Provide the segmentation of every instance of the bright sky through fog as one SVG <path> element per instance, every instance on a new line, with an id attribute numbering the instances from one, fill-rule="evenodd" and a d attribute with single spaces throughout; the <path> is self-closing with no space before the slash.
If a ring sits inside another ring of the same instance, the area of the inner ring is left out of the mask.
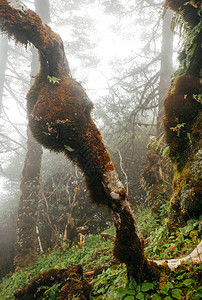
<path id="1" fill-rule="evenodd" d="M 87 92 L 92 101 L 96 101 L 101 96 L 107 94 L 107 82 L 112 76 L 112 68 L 110 63 L 113 58 L 123 58 L 128 56 L 132 53 L 139 53 L 141 44 L 140 37 L 141 32 L 136 27 L 136 30 L 131 30 L 130 18 L 126 18 L 122 21 L 117 19 L 111 14 L 104 14 L 100 5 L 93 3 L 91 9 L 88 5 L 87 9 L 76 13 L 77 15 L 82 17 L 89 16 L 95 18 L 95 31 L 94 36 L 89 33 L 90 38 L 96 45 L 92 52 L 94 55 L 101 59 L 97 67 L 88 68 L 88 81 L 82 84 L 87 90 Z M 67 58 L 70 64 L 70 68 L 73 69 L 76 65 L 78 69 L 75 80 L 81 80 L 77 76 L 82 76 L 86 72 L 85 68 L 80 66 L 75 54 L 73 53 L 68 53 L 68 43 L 72 38 L 70 28 L 68 28 L 68 20 L 67 25 L 63 23 L 63 26 L 57 26 L 57 22 L 50 24 L 51 28 L 58 33 L 59 33 L 64 41 Z M 16 107 L 15 101 L 10 95 L 4 98 L 4 102 L 6 105 L 6 112 L 11 120 L 17 123 L 26 123 L 26 113 L 21 110 L 21 113 Z M 27 62 L 27 65 L 19 66 L 24 63 L 19 54 L 19 59 L 18 64 L 23 76 L 26 74 L 26 79 L 28 83 L 26 89 L 29 90 L 30 61 Z M 18 91 L 17 96 L 21 95 L 21 100 L 26 106 L 26 102 L 25 98 L 26 94 L 24 90 L 19 86 L 13 83 L 16 88 L 14 90 Z M 26 53 L 24 47 L 19 46 L 18 52 L 22 53 Z M 67 13 L 63 10 L 58 17 L 66 17 Z M 27 6 L 32 9 L 35 7 L 30 3 L 26 3 Z M 121 31 L 117 30 L 116 25 L 121 25 Z M 30 47 L 28 46 L 27 52 L 30 53 Z M 56 18 L 53 13 L 52 19 Z M 25 127 L 22 128 L 25 132 Z"/>
<path id="2" fill-rule="evenodd" d="M 90 97 L 93 101 L 101 95 L 105 93 L 106 95 L 107 79 L 111 77 L 110 67 L 109 64 L 112 58 L 118 57 L 122 58 L 127 55 L 137 43 L 133 43 L 133 47 L 131 41 L 120 36 L 121 35 L 113 33 L 112 27 L 116 21 L 112 15 L 105 15 L 100 7 L 93 4 L 91 9 L 88 8 L 85 12 L 77 12 L 80 16 L 87 15 L 96 19 L 95 24 L 95 34 L 94 38 L 97 45 L 93 52 L 101 61 L 97 68 L 89 68 L 88 81 L 85 86 Z M 6 93 L 7 96 L 4 99 L 5 111 L 11 121 L 15 123 L 26 123 L 26 112 L 16 105 L 16 101 L 11 96 Z M 70 38 L 70 30 L 68 30 L 68 25 L 58 26 L 53 23 L 50 25 L 53 30 L 59 33 L 67 46 L 68 48 L 68 41 Z M 26 93 L 22 88 L 19 83 L 15 84 L 13 80 L 14 94 L 21 95 L 20 101 L 26 105 L 26 101 L 25 99 Z M 28 82 L 27 91 L 29 88 L 29 82 L 30 62 L 28 61 L 26 66 L 20 66 L 21 60 L 19 54 L 19 70 L 22 70 L 26 76 L 27 84 Z M 26 51 L 22 45 L 15 45 L 14 41 L 11 46 L 17 48 L 18 53 L 26 53 Z M 70 68 L 74 68 L 74 61 L 71 61 L 68 56 L 68 49 L 66 49 L 67 60 L 70 60 Z M 25 3 L 30 9 L 34 9 L 33 3 Z M 79 72 L 86 73 L 79 65 L 78 67 Z M 4 167 L 4 162 L 6 157 L 5 154 L 1 165 Z M 12 76 L 12 72 L 7 70 L 7 75 Z M 10 135 L 15 139 L 15 132 Z M 27 52 L 30 53 L 30 46 L 28 46 Z M 11 125 L 9 130 L 11 133 L 13 129 Z M 25 127 L 23 126 L 23 130 L 25 135 Z M 0 179 L 0 191 L 2 183 Z M 61 13 L 65 16 L 65 11 Z M 71 57 L 75 56 L 71 52 Z M 24 68 L 27 71 L 23 71 Z"/>

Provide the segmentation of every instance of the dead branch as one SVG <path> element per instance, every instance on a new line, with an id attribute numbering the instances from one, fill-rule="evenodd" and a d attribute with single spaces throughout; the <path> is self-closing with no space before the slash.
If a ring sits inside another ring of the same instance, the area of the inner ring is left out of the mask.
<path id="1" fill-rule="evenodd" d="M 202 241 L 201 241 L 192 252 L 188 255 L 184 257 L 175 259 L 164 260 L 154 261 L 159 265 L 167 264 L 170 269 L 173 270 L 177 268 L 180 265 L 184 263 L 193 264 L 201 264 L 202 258 Z"/>
<path id="2" fill-rule="evenodd" d="M 115 241 L 115 236 L 107 233 L 101 233 L 101 237 L 104 237 L 106 241 L 108 239 L 109 239 L 113 241 Z"/>

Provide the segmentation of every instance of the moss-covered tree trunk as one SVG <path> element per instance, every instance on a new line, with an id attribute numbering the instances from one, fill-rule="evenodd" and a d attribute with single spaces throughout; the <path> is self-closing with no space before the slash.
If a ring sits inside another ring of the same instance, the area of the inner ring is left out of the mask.
<path id="1" fill-rule="evenodd" d="M 170 207 L 170 215 L 168 223 L 171 231 L 174 228 L 185 224 L 187 219 L 200 216 L 202 212 L 201 197 L 202 188 L 201 175 L 202 156 L 201 143 L 201 126 L 202 122 L 201 101 L 202 93 L 201 82 L 202 52 L 201 48 L 202 38 L 201 1 L 182 1 L 167 0 L 168 5 L 174 10 L 181 14 L 185 22 L 189 27 L 184 53 L 183 52 L 181 65 L 171 86 L 169 94 L 165 101 L 164 107 L 165 109 L 165 118 L 164 122 L 166 139 L 170 149 L 170 157 L 174 166 L 174 173 L 173 192 Z"/>
<path id="2" fill-rule="evenodd" d="M 89 191 L 93 202 L 107 206 L 112 212 L 116 229 L 116 237 L 114 251 L 116 257 L 127 265 L 128 277 L 133 276 L 138 282 L 154 274 L 153 268 L 144 255 L 144 241 L 139 231 L 129 204 L 126 192 L 120 180 L 108 153 L 103 143 L 101 135 L 91 117 L 90 113 L 93 106 L 81 85 L 72 79 L 61 38 L 51 30 L 49 26 L 43 24 L 39 16 L 35 13 L 24 6 L 20 1 L 14 0 L 2 0 L 0 3 L 0 25 L 3 32 L 13 36 L 18 41 L 24 44 L 31 42 L 39 50 L 40 56 L 41 69 L 36 79 L 27 96 L 27 105 L 30 129 L 36 140 L 45 147 L 58 152 L 62 152 L 79 166 L 84 174 Z"/>

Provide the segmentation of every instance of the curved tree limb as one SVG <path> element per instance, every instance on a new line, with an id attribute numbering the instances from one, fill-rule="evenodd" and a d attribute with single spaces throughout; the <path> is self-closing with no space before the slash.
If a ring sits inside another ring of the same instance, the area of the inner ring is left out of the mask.
<path id="1" fill-rule="evenodd" d="M 58 152 L 62 152 L 79 166 L 83 172 L 85 177 L 87 186 L 93 202 L 105 205 L 111 210 L 116 228 L 116 236 L 114 252 L 115 256 L 122 262 L 126 263 L 128 271 L 128 277 L 133 276 L 138 282 L 150 275 L 154 273 L 150 265 L 144 254 L 144 242 L 137 225 L 130 207 L 126 192 L 120 180 L 109 155 L 103 143 L 101 135 L 91 117 L 90 113 L 93 106 L 81 85 L 71 78 L 69 67 L 64 51 L 63 43 L 60 37 L 55 33 L 51 29 L 48 25 L 43 24 L 40 18 L 37 14 L 25 7 L 21 1 L 15 0 L 2 0 L 0 3 L 0 26 L 2 31 L 13 37 L 18 41 L 26 45 L 30 42 L 38 49 L 40 56 L 41 69 L 34 83 L 27 96 L 27 106 L 29 123 L 32 134 L 38 142 L 47 148 Z M 53 77 L 56 83 L 50 82 Z"/>

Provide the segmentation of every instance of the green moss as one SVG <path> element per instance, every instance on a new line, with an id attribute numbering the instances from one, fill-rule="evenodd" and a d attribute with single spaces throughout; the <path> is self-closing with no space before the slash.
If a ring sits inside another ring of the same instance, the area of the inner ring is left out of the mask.
<path id="1" fill-rule="evenodd" d="M 174 175 L 173 188 L 174 192 L 170 204 L 170 214 L 168 222 L 170 229 L 174 225 L 183 225 L 189 218 L 193 218 L 201 216 L 202 211 L 201 203 L 202 183 L 201 175 L 202 163 L 202 150 L 199 149 L 196 154 L 192 158 L 192 160 L 187 162 L 183 168 L 179 170 L 178 165 L 174 163 Z"/>

